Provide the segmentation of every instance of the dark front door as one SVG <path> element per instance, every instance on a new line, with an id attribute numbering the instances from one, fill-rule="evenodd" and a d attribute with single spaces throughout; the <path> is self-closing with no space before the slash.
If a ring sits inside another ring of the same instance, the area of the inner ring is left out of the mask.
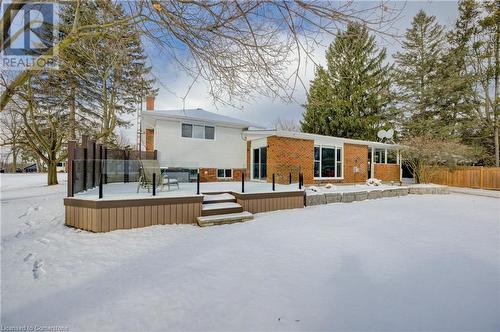
<path id="1" fill-rule="evenodd" d="M 253 179 L 263 180 L 266 179 L 267 175 L 267 147 L 263 147 L 259 148 L 253 149 L 253 164 L 252 168 L 253 172 Z"/>

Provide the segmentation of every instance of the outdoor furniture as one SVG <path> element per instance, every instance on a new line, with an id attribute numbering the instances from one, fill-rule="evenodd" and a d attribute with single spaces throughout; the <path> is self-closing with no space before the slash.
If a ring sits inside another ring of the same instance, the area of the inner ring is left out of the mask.
<path id="1" fill-rule="evenodd" d="M 169 192 L 170 190 L 170 186 L 177 186 L 177 189 L 179 189 L 179 187 L 178 180 L 176 179 L 170 178 L 166 173 L 163 177 L 163 183 L 167 185 Z"/>
<path id="2" fill-rule="evenodd" d="M 161 170 L 160 172 L 159 162 L 156 160 L 139 160 L 140 168 L 139 185 L 138 183 L 137 194 L 141 187 L 146 188 L 149 192 L 152 187 L 153 183 L 153 174 L 156 174 L 155 184 L 157 188 L 163 185 L 162 181 Z"/>

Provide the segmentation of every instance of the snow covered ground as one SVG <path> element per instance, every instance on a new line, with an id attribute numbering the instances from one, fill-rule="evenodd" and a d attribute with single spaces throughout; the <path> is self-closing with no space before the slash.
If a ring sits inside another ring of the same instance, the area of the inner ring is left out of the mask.
<path id="1" fill-rule="evenodd" d="M 55 325 L 68 327 L 70 331 L 215 330 L 243 330 L 432 331 L 500 331 L 500 199 L 460 194 L 440 195 L 413 195 L 352 203 L 323 205 L 294 210 L 257 214 L 254 221 L 229 225 L 203 228 L 187 225 L 169 225 L 95 234 L 64 227 L 62 198 L 65 194 L 65 184 L 48 188 L 43 185 L 44 175 L 5 175 L 1 174 L 1 322 L 4 327 L 24 325 Z"/>

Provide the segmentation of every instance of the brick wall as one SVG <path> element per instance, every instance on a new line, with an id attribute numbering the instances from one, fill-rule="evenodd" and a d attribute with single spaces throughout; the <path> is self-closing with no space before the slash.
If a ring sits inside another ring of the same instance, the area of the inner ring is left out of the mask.
<path id="1" fill-rule="evenodd" d="M 272 182 L 272 174 L 274 173 L 276 177 L 276 182 L 285 184 L 289 183 L 289 173 L 292 173 L 292 182 L 298 182 L 298 177 L 299 169 L 304 175 L 304 183 L 313 183 L 314 141 L 309 140 L 283 137 L 271 136 L 267 138 L 267 181 Z"/>
<path id="2" fill-rule="evenodd" d="M 146 151 L 153 151 L 154 149 L 154 129 L 146 129 Z"/>
<path id="3" fill-rule="evenodd" d="M 344 146 L 344 183 L 366 182 L 368 174 L 368 146 L 364 145 L 349 144 L 345 143 Z M 359 172 L 354 172 L 356 168 Z"/>
<path id="4" fill-rule="evenodd" d="M 155 110 L 154 109 L 155 100 L 154 96 L 147 96 L 146 99 L 146 110 L 151 111 Z"/>
<path id="5" fill-rule="evenodd" d="M 222 179 L 217 178 L 217 169 L 215 168 L 201 168 L 199 169 L 200 175 L 200 182 L 206 182 L 227 181 L 240 181 L 244 171 L 247 172 L 245 173 L 246 179 L 248 179 L 248 172 L 244 169 L 232 169 L 232 178 L 224 179 L 220 178 Z"/>
<path id="6" fill-rule="evenodd" d="M 215 168 L 201 168 L 199 169 L 200 175 L 200 182 L 213 182 L 217 181 L 217 169 Z"/>
<path id="7" fill-rule="evenodd" d="M 374 164 L 374 177 L 383 181 L 392 181 L 399 182 L 400 180 L 400 165 L 398 164 Z"/>

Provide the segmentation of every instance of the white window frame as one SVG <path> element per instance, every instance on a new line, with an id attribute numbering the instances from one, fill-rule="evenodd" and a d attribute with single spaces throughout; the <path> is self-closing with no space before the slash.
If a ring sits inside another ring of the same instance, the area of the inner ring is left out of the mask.
<path id="1" fill-rule="evenodd" d="M 220 179 L 232 179 L 233 177 L 233 170 L 231 169 L 225 169 L 221 168 L 219 169 L 220 168 L 216 169 L 217 174 L 217 178 Z M 224 171 L 224 175 L 223 177 L 219 177 L 219 170 L 223 170 Z M 226 171 L 229 170 L 230 170 L 231 174 L 231 176 L 229 177 L 226 176 Z"/>
<path id="2" fill-rule="evenodd" d="M 216 134 L 217 130 L 215 125 L 211 124 L 200 123 L 188 122 L 181 122 L 180 125 L 180 135 L 181 139 L 194 140 L 199 140 L 211 142 L 216 140 Z M 204 137 L 202 138 L 198 138 L 194 137 L 194 127 L 196 126 L 203 126 L 204 128 Z M 190 125 L 192 126 L 191 137 L 184 137 L 182 134 L 182 129 L 183 125 Z M 210 127 L 214 128 L 214 137 L 213 139 L 209 139 L 205 138 L 206 134 L 206 127 Z"/>
<path id="3" fill-rule="evenodd" d="M 343 180 L 344 178 L 344 147 L 345 146 L 341 145 L 336 146 L 330 145 L 315 144 L 314 147 L 316 147 L 320 148 L 319 164 L 320 176 L 318 177 L 314 176 L 314 164 L 316 163 L 316 159 L 314 159 L 314 149 L 313 152 L 313 179 L 316 180 Z M 323 148 L 327 148 L 334 149 L 335 151 L 335 161 L 334 165 L 335 169 L 335 173 L 337 173 L 337 165 L 339 161 L 337 159 L 337 149 L 341 149 L 341 161 L 340 159 L 341 166 L 341 170 L 342 176 L 338 177 L 339 176 L 333 177 L 322 177 L 321 175 L 322 163 L 322 150 Z"/>

